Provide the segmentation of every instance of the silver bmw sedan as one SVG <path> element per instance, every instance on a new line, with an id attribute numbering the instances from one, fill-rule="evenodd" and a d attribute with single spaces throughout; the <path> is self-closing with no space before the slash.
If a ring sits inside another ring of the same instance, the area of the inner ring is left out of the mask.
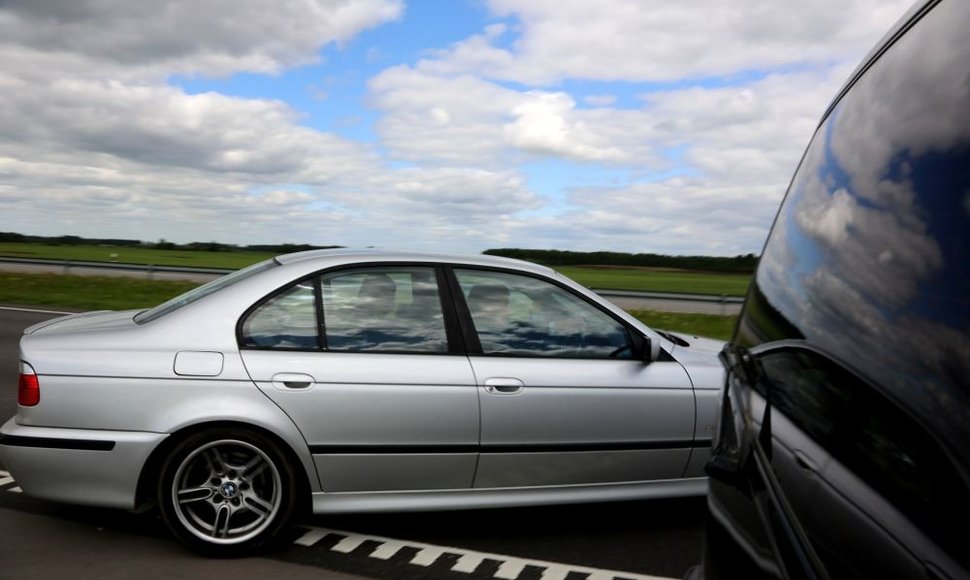
<path id="1" fill-rule="evenodd" d="M 221 278 L 147 311 L 78 313 L 27 328 L 21 341 L 18 411 L 0 430 L 0 459 L 27 494 L 51 500 L 132 509 L 156 502 L 172 534 L 200 552 L 223 555 L 243 553 L 272 541 L 298 513 L 423 510 L 622 500 L 703 494 L 707 488 L 702 468 L 708 457 L 723 372 L 717 357 L 721 342 L 654 331 L 582 286 L 545 267 L 509 259 L 326 249 L 280 256 Z"/>

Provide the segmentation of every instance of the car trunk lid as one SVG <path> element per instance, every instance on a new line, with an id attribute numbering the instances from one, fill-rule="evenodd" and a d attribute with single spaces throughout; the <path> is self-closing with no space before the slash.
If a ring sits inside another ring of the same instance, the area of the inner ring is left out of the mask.
<path id="1" fill-rule="evenodd" d="M 133 318 L 138 310 L 129 310 L 127 311 L 97 311 L 66 315 L 33 325 L 24 330 L 25 335 L 57 333 L 67 333 L 81 331 L 124 328 L 135 325 Z"/>

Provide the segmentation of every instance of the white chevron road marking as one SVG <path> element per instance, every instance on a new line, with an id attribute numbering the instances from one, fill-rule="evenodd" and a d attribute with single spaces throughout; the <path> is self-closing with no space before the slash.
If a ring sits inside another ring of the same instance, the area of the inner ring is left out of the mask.
<path id="1" fill-rule="evenodd" d="M 443 555 L 448 554 L 458 557 L 451 567 L 451 571 L 472 574 L 486 559 L 500 563 L 494 577 L 503 580 L 516 580 L 527 566 L 542 568 L 542 580 L 563 580 L 572 572 L 587 575 L 590 580 L 609 580 L 613 579 L 636 580 L 674 580 L 667 578 L 620 571 L 600 569 L 470 550 L 356 533 L 347 531 L 312 527 L 296 540 L 296 544 L 309 547 L 332 535 L 341 538 L 329 549 L 343 553 L 349 553 L 368 541 L 379 544 L 367 557 L 388 560 L 405 547 L 418 551 L 409 562 L 414 565 L 425 567 L 431 566 Z"/>

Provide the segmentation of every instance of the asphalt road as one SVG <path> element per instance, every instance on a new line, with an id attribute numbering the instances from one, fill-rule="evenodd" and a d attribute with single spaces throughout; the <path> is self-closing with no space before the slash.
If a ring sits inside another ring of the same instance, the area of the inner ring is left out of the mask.
<path id="1" fill-rule="evenodd" d="M 397 579 L 473 579 L 496 578 L 527 580 L 679 577 L 699 559 L 703 540 L 704 503 L 702 498 L 589 505 L 404 514 L 308 516 L 296 526 L 287 542 L 273 553 L 241 560 L 209 560 L 192 555 L 168 537 L 156 513 L 133 514 L 122 511 L 71 506 L 36 500 L 22 494 L 0 465 L 0 578 L 6 580 L 69 577 L 73 580 L 126 578 L 153 579 L 230 577 L 239 580 L 285 577 L 289 580 L 365 577 Z M 0 422 L 16 413 L 17 343 L 24 327 L 54 316 L 48 314 L 0 309 Z"/>

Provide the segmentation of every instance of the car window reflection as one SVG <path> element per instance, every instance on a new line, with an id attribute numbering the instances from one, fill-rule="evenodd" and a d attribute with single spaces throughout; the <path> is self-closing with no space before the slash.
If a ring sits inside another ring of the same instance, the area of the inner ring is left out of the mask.
<path id="1" fill-rule="evenodd" d="M 837 469 L 843 469 L 885 499 L 938 543 L 957 550 L 961 535 L 958 531 L 970 515 L 970 494 L 953 461 L 931 432 L 907 410 L 831 358 L 814 351 L 796 347 L 772 350 L 759 355 L 765 375 L 755 388 L 764 395 L 770 387 L 773 408 L 782 413 L 807 435 L 826 448 L 837 463 L 837 467 L 828 467 L 822 477 L 826 481 L 838 477 Z M 858 493 L 859 485 L 843 485 L 837 487 L 847 491 L 846 500 L 865 498 L 868 494 Z M 860 512 L 866 512 L 866 506 L 857 506 Z"/>
<path id="2" fill-rule="evenodd" d="M 456 274 L 484 354 L 548 357 L 589 358 L 631 358 L 632 352 L 629 334 L 623 325 L 596 308 L 559 287 L 541 280 L 507 273 L 457 269 Z"/>
<path id="3" fill-rule="evenodd" d="M 245 320 L 242 327 L 242 344 L 247 347 L 310 350 L 322 349 L 336 352 L 443 353 L 448 351 L 445 324 L 433 268 L 405 268 L 387 269 L 367 268 L 324 274 L 317 280 L 307 280 L 281 292 L 257 307 Z M 315 286 L 318 282 L 321 294 L 322 317 L 318 314 Z"/>
<path id="4" fill-rule="evenodd" d="M 955 417 L 936 426 L 943 439 L 965 442 L 970 436 L 970 350 L 965 334 L 970 326 L 970 265 L 965 258 L 966 233 L 970 228 L 970 137 L 962 120 L 970 114 L 965 64 L 970 60 L 970 43 L 952 43 L 951 25 L 970 19 L 970 4 L 952 1 L 939 6 L 886 52 L 835 106 L 817 132 L 795 176 L 767 244 L 739 328 L 738 341 L 743 347 L 785 339 L 805 339 L 852 362 L 862 374 L 888 389 L 926 420 L 945 414 Z"/>
<path id="5" fill-rule="evenodd" d="M 321 280 L 324 316 L 324 333 L 328 350 L 352 352 L 406 352 L 443 353 L 448 351 L 445 325 L 434 270 L 430 268 L 400 268 L 396 269 L 368 269 L 334 273 L 323 276 Z"/>

